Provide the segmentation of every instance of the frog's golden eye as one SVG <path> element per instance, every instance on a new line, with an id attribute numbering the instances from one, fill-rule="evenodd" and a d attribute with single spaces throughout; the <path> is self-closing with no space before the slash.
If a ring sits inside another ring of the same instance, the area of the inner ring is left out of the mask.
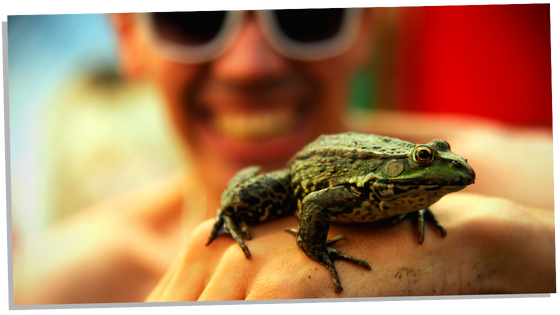
<path id="1" fill-rule="evenodd" d="M 421 165 L 425 165 L 429 164 L 433 161 L 434 155 L 432 149 L 428 147 L 418 147 L 415 151 L 413 155 L 414 160 L 419 164 Z"/>

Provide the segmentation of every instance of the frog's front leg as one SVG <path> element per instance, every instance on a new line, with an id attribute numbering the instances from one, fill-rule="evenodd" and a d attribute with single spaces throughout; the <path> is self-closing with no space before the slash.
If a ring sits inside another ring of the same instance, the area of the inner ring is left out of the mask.
<path id="1" fill-rule="evenodd" d="M 334 216 L 352 208 L 358 196 L 346 186 L 335 186 L 311 193 L 304 198 L 299 213 L 298 226 L 298 230 L 287 230 L 296 236 L 297 244 L 309 257 L 325 266 L 330 272 L 337 294 L 343 290 L 336 270 L 334 266 L 333 261 L 337 259 L 344 259 L 359 265 L 369 270 L 371 269 L 369 265 L 366 261 L 353 257 L 329 246 L 344 238 L 342 234 L 327 241 L 327 235 L 329 230 L 331 219 Z"/>

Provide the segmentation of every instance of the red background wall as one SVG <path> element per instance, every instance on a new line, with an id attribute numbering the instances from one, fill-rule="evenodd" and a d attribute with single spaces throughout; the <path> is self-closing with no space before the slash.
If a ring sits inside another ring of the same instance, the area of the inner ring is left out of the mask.
<path id="1" fill-rule="evenodd" d="M 397 57 L 396 76 L 398 97 L 394 105 L 399 109 L 432 112 L 461 113 L 488 117 L 513 124 L 552 127 L 551 55 L 550 40 L 550 8 L 548 4 L 520 5 L 445 6 L 433 7 L 399 8 L 396 30 L 396 53 Z"/>

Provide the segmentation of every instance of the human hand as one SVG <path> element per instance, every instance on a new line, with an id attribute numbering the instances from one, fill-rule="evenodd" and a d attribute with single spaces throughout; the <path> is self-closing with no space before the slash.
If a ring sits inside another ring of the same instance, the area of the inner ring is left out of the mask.
<path id="1" fill-rule="evenodd" d="M 306 256 L 297 246 L 293 236 L 285 232 L 284 228 L 298 226 L 295 217 L 282 218 L 251 229 L 253 239 L 247 242 L 252 255 L 252 259 L 246 259 L 238 245 L 229 236 L 218 237 L 210 246 L 205 246 L 213 221 L 206 221 L 197 227 L 189 241 L 161 281 L 146 301 L 230 300 L 253 299 L 286 299 L 414 295 L 418 296 L 433 295 L 492 293 L 555 293 L 554 222 L 552 210 L 528 207 L 505 200 L 477 195 L 458 193 L 445 197 L 431 208 L 448 233 L 443 239 L 433 227 L 427 227 L 424 245 L 417 244 L 414 222 L 406 221 L 394 226 L 380 223 L 366 224 L 331 224 L 329 238 L 343 233 L 348 239 L 333 246 L 344 252 L 367 261 L 373 269 L 369 271 L 345 261 L 335 262 L 344 290 L 338 294 L 334 292 L 332 280 L 326 268 Z"/>

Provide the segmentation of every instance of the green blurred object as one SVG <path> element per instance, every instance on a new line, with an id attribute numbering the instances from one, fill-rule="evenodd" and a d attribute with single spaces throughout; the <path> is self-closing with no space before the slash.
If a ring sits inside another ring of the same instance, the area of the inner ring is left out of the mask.
<path id="1" fill-rule="evenodd" d="M 367 70 L 363 70 L 356 74 L 354 77 L 351 85 L 352 87 L 350 104 L 352 110 L 369 110 L 375 108 L 376 106 L 375 98 L 376 94 L 375 88 L 371 87 L 376 87 L 375 80 L 375 76 Z"/>
<path id="2" fill-rule="evenodd" d="M 361 71 L 357 73 L 353 79 L 351 87 L 350 101 L 352 105 L 351 109 L 359 111 L 369 111 L 381 109 L 395 109 L 399 98 L 398 89 L 399 79 L 397 75 L 399 52 L 398 48 L 399 36 L 398 22 L 400 17 L 399 12 L 399 8 L 375 8 L 372 12 L 374 21 L 373 30 L 373 34 L 372 51 L 369 62 Z"/>

